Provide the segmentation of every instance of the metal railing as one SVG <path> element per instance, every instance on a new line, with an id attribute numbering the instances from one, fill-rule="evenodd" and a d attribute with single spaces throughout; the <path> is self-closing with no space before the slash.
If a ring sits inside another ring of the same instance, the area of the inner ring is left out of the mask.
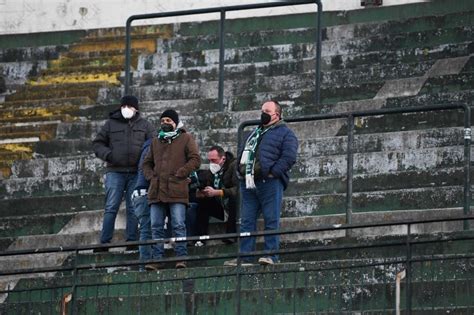
<path id="1" fill-rule="evenodd" d="M 194 288 L 195 282 L 222 279 L 229 281 L 232 277 L 235 288 L 221 289 L 223 293 L 235 295 L 235 304 L 229 313 L 242 314 L 242 299 L 239 294 L 250 289 L 243 289 L 239 284 L 245 276 L 247 280 L 253 277 L 272 278 L 282 277 L 282 283 L 265 289 L 270 294 L 276 294 L 283 284 L 288 290 L 301 291 L 306 286 L 297 285 L 297 278 L 300 273 L 304 279 L 309 275 L 314 276 L 318 273 L 341 272 L 370 272 L 371 268 L 395 269 L 397 274 L 403 271 L 406 275 L 405 280 L 405 300 L 401 307 L 410 315 L 412 311 L 412 295 L 413 265 L 427 262 L 431 265 L 437 262 L 444 263 L 451 261 L 458 262 L 460 267 L 473 264 L 474 254 L 467 249 L 462 253 L 437 253 L 427 254 L 422 251 L 414 255 L 415 246 L 419 246 L 418 250 L 427 248 L 431 244 L 440 244 L 474 240 L 474 234 L 470 231 L 461 232 L 456 235 L 450 234 L 429 235 L 425 238 L 413 235 L 413 226 L 419 227 L 426 224 L 445 223 L 470 220 L 474 220 L 474 216 L 463 216 L 424 220 L 400 221 L 383 223 L 330 225 L 313 228 L 279 231 L 266 231 L 241 234 L 239 233 L 185 238 L 184 241 L 201 239 L 218 240 L 230 237 L 252 237 L 270 235 L 284 235 L 332 232 L 352 230 L 362 230 L 371 228 L 406 227 L 405 240 L 401 238 L 361 242 L 356 240 L 353 244 L 332 245 L 318 244 L 310 246 L 282 249 L 275 251 L 256 251 L 244 255 L 249 256 L 260 256 L 276 254 L 285 255 L 306 255 L 316 254 L 315 263 L 308 262 L 304 264 L 298 259 L 299 263 L 290 264 L 285 268 L 259 268 L 238 266 L 219 270 L 212 268 L 210 273 L 197 274 L 184 272 L 164 276 L 159 279 L 134 277 L 130 280 L 111 281 L 111 277 L 107 277 L 102 281 L 97 281 L 97 277 L 91 276 L 92 281 L 81 281 L 78 272 L 138 265 L 153 262 L 174 262 L 179 261 L 197 262 L 219 260 L 236 257 L 236 254 L 212 254 L 145 261 L 134 260 L 111 263 L 77 264 L 78 256 L 81 251 L 104 247 L 100 245 L 95 245 L 0 252 L 0 257 L 23 255 L 35 255 L 39 253 L 60 253 L 69 252 L 74 253 L 74 263 L 70 266 L 9 270 L 0 272 L 0 276 L 27 274 L 41 274 L 55 272 L 61 272 L 58 278 L 64 277 L 60 284 L 49 286 L 20 288 L 0 291 L 0 295 L 5 294 L 18 295 L 19 304 L 27 305 L 30 313 L 30 300 L 45 300 L 52 304 L 47 306 L 55 311 L 62 302 L 64 315 L 67 303 L 63 302 L 65 298 L 70 298 L 69 314 L 78 314 L 78 300 L 87 298 L 89 288 L 98 291 L 100 287 L 105 287 L 106 294 L 95 293 L 92 298 L 95 309 L 105 309 L 110 313 L 114 306 L 107 302 L 107 306 L 101 305 L 99 300 L 109 298 L 128 299 L 137 299 L 137 294 L 131 293 L 130 286 L 138 284 L 148 286 L 156 285 L 157 289 L 167 285 L 175 285 L 176 293 L 182 295 L 183 304 L 176 306 L 183 314 L 189 311 L 186 301 L 195 301 L 189 297 L 199 293 Z M 402 253 L 404 248 L 405 253 L 387 258 L 370 257 L 361 262 L 356 258 L 352 261 L 327 264 L 321 263 L 318 256 L 330 252 L 355 253 L 384 248 L 388 248 L 392 251 Z M 292 313 L 313 311 L 311 307 L 307 308 L 298 305 L 296 294 L 292 301 Z M 352 311 L 359 310 L 360 306 L 351 306 L 360 302 L 352 302 L 350 298 L 347 305 L 333 311 Z M 112 247 L 134 244 L 153 244 L 168 241 L 164 239 L 150 241 L 116 244 Z M 365 285 L 335 283 L 337 290 L 342 294 L 342 286 L 349 285 L 355 292 Z M 110 286 L 122 287 L 124 292 L 128 290 L 128 294 L 120 293 L 110 294 Z M 386 284 L 391 292 L 395 281 L 394 277 L 386 276 Z M 385 312 L 391 312 L 396 305 L 386 305 Z M 314 284 L 308 286 L 309 294 L 313 297 Z M 285 275 L 293 275 L 293 283 L 289 282 Z M 7 301 L 5 305 L 14 305 L 15 301 Z M 137 310 L 130 306 L 130 311 L 134 314 Z M 384 295 L 394 294 L 385 290 Z M 450 304 L 453 310 L 458 306 Z M 43 295 L 52 297 L 41 299 Z M 458 278 L 454 275 L 453 280 Z"/>
<path id="2" fill-rule="evenodd" d="M 62 295 L 66 294 L 71 300 L 69 309 L 72 314 L 78 313 L 78 301 L 84 288 L 97 288 L 101 286 L 110 286 L 110 283 L 96 282 L 85 283 L 79 278 L 80 272 L 107 268 L 134 267 L 148 263 L 170 263 L 180 261 L 199 262 L 221 260 L 237 257 L 238 266 L 234 269 L 200 275 L 184 273 L 171 277 L 159 279 L 147 279 L 117 282 L 113 285 L 150 284 L 158 284 L 178 282 L 187 283 L 204 279 L 216 279 L 224 277 L 234 277 L 234 288 L 228 290 L 235 298 L 235 313 L 239 314 L 244 313 L 241 294 L 246 290 L 241 287 L 243 279 L 252 275 L 269 274 L 274 277 L 288 273 L 294 274 L 294 289 L 296 290 L 296 275 L 305 272 L 310 273 L 380 266 L 396 266 L 397 270 L 405 272 L 405 301 L 404 308 L 409 315 L 412 310 L 412 292 L 413 264 L 417 263 L 450 260 L 467 260 L 470 264 L 474 254 L 450 255 L 413 255 L 413 246 L 418 245 L 473 240 L 474 236 L 469 230 L 454 236 L 449 234 L 425 239 L 414 237 L 413 226 L 443 222 L 462 221 L 464 230 L 469 229 L 469 221 L 474 219 L 470 210 L 470 107 L 463 104 L 446 105 L 388 109 L 319 115 L 288 119 L 287 122 L 298 122 L 331 119 L 347 119 L 347 180 L 346 203 L 346 224 L 314 227 L 314 228 L 227 234 L 194 237 L 151 240 L 144 242 L 132 242 L 109 245 L 93 245 L 32 249 L 0 252 L 0 257 L 8 257 L 54 253 L 72 253 L 72 265 L 6 270 L 0 271 L 0 277 L 28 274 L 58 273 L 72 276 L 69 284 L 56 286 L 7 290 L 0 291 L 0 295 L 26 292 L 27 295 L 37 291 L 52 290 L 61 290 Z M 437 219 L 363 224 L 353 224 L 352 219 L 352 189 L 354 121 L 355 117 L 447 110 L 464 110 L 464 187 L 463 216 Z M 388 260 L 354 263 L 348 265 L 324 266 L 315 265 L 302 267 L 290 264 L 287 270 L 248 270 L 241 266 L 241 255 L 239 251 L 230 253 L 211 254 L 143 261 L 133 260 L 105 263 L 80 263 L 78 259 L 81 252 L 98 248 L 123 247 L 129 245 L 149 245 L 166 242 L 208 240 L 216 240 L 237 237 L 237 249 L 241 238 L 271 235 L 287 235 L 361 230 L 372 228 L 392 227 L 394 226 L 406 226 L 405 239 L 380 242 L 357 241 L 349 245 L 317 245 L 298 248 L 286 248 L 275 251 L 257 251 L 245 254 L 245 256 L 261 256 L 274 254 L 285 255 L 300 255 L 312 253 L 321 253 L 391 247 L 403 247 L 405 254 Z M 259 121 L 248 121 L 240 124 L 238 135 L 240 148 L 242 145 L 244 127 L 259 124 Z M 188 288 L 181 293 L 185 296 L 196 293 Z M 297 313 L 297 302 L 293 300 L 294 313 Z M 29 300 L 26 296 L 21 300 Z"/>
<path id="3" fill-rule="evenodd" d="M 354 130 L 354 119 L 357 117 L 365 117 L 383 115 L 422 112 L 430 112 L 434 111 L 462 109 L 464 112 L 464 169 L 463 208 L 466 215 L 471 213 L 470 207 L 471 201 L 471 181 L 470 177 L 471 161 L 471 153 L 470 149 L 471 145 L 471 107 L 465 104 L 450 104 L 446 105 L 421 106 L 406 108 L 390 108 L 384 109 L 349 112 L 332 113 L 316 115 L 285 119 L 286 122 L 300 122 L 324 120 L 335 119 L 347 119 L 347 169 L 346 200 L 346 223 L 351 225 L 353 207 L 352 202 L 353 198 L 353 152 Z M 238 149 L 242 148 L 244 139 L 243 140 L 244 127 L 259 125 L 260 120 L 250 120 L 240 124 L 238 128 Z M 469 229 L 468 222 L 465 222 L 464 229 Z"/>
<path id="4" fill-rule="evenodd" d="M 147 14 L 133 15 L 128 18 L 126 22 L 125 69 L 125 94 L 129 94 L 130 89 L 131 39 L 131 25 L 133 21 L 139 20 L 192 15 L 214 13 L 220 13 L 219 36 L 219 70 L 218 93 L 218 108 L 223 111 L 224 81 L 224 51 L 225 47 L 224 38 L 224 32 L 226 12 L 277 7 L 301 5 L 315 3 L 318 7 L 316 24 L 317 30 L 317 35 L 315 39 L 316 49 L 315 87 L 315 104 L 320 104 L 320 73 L 322 32 L 321 25 L 321 20 L 323 8 L 320 0 L 304 1 L 297 0 L 293 1 L 283 1 L 255 4 L 239 5 L 223 7 L 197 9 Z"/>

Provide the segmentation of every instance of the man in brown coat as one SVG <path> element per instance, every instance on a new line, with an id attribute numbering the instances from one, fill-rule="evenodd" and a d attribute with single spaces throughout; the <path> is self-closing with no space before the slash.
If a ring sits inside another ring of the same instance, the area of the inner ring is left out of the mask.
<path id="1" fill-rule="evenodd" d="M 143 171 L 146 179 L 150 181 L 148 192 L 148 201 L 151 206 L 150 211 L 152 238 L 157 239 L 164 238 L 164 220 L 168 209 L 170 212 L 173 237 L 186 237 L 186 226 L 185 222 L 186 208 L 189 201 L 188 178 L 191 173 L 199 168 L 201 162 L 198 147 L 192 136 L 183 129 L 177 112 L 169 108 L 163 112 L 160 118 L 161 122 L 160 131 L 158 137 L 153 139 L 149 152 L 143 162 Z M 152 259 L 161 259 L 165 251 L 163 242 L 152 246 Z M 187 256 L 186 242 L 177 242 L 175 248 L 176 256 Z M 186 268 L 185 262 L 181 261 L 176 263 L 176 268 Z M 155 264 L 153 270 L 158 268 Z"/>

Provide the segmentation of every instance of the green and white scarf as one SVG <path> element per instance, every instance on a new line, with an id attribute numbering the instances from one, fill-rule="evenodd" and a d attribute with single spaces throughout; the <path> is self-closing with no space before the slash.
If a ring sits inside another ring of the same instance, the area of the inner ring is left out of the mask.
<path id="1" fill-rule="evenodd" d="M 240 162 L 241 165 L 245 165 L 245 173 L 246 189 L 256 189 L 254 178 L 254 169 L 256 157 L 256 149 L 259 143 L 260 138 L 270 129 L 275 125 L 272 125 L 271 127 L 264 129 L 261 126 L 256 129 L 252 135 L 248 138 L 246 143 L 244 149 Z"/>

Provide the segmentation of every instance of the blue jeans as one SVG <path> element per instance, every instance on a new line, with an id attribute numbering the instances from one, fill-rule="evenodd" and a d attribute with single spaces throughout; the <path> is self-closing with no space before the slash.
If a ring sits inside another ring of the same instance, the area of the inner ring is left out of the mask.
<path id="1" fill-rule="evenodd" d="M 137 241 L 137 227 L 138 223 L 131 200 L 131 195 L 134 189 L 136 180 L 136 173 L 107 172 L 105 182 L 105 191 L 106 195 L 105 210 L 100 241 L 102 244 L 111 242 L 113 235 L 115 225 L 115 221 L 119 207 L 123 197 L 125 197 L 126 205 L 126 241 Z"/>
<path id="2" fill-rule="evenodd" d="M 279 179 L 272 178 L 263 180 L 255 180 L 256 189 L 246 189 L 245 182 L 241 182 L 240 185 L 242 199 L 241 214 L 241 223 L 240 232 L 253 232 L 257 231 L 257 220 L 260 214 L 263 214 L 265 231 L 272 230 L 278 230 L 279 228 L 281 207 L 283 195 L 283 185 Z M 248 253 L 255 250 L 256 246 L 256 237 L 245 237 L 241 239 L 240 250 L 241 253 Z M 279 235 L 264 236 L 264 250 L 279 250 Z M 275 261 L 278 261 L 278 255 L 267 255 Z M 254 260 L 249 257 L 242 259 L 248 261 Z"/>
<path id="3" fill-rule="evenodd" d="M 197 210 L 198 204 L 195 202 L 190 202 L 186 211 L 186 235 L 189 236 L 196 236 L 197 234 Z"/>
<path id="4" fill-rule="evenodd" d="M 143 196 L 139 196 L 133 199 L 134 209 L 135 207 L 135 213 L 139 223 L 139 233 L 140 235 L 139 240 L 141 241 L 152 240 L 151 229 L 150 208 L 148 204 L 147 196 L 145 195 Z M 140 260 L 146 260 L 151 259 L 151 245 L 140 245 L 139 248 Z"/>
<path id="5" fill-rule="evenodd" d="M 186 226 L 185 222 L 186 210 L 186 205 L 181 203 L 155 203 L 151 205 L 150 212 L 152 236 L 153 240 L 165 238 L 164 221 L 166 215 L 166 211 L 169 207 L 170 211 L 172 231 L 173 237 L 186 237 Z M 164 243 L 159 243 L 152 246 L 152 255 L 153 259 L 159 259 L 163 257 L 164 251 Z M 176 256 L 187 256 L 187 249 L 186 242 L 176 242 L 175 249 Z"/>

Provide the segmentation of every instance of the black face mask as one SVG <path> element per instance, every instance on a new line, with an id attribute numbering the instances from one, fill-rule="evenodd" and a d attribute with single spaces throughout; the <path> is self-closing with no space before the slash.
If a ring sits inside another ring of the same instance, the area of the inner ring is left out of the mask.
<path id="1" fill-rule="evenodd" d="M 271 120 L 271 115 L 267 113 L 263 112 L 262 111 L 260 119 L 262 124 L 263 125 L 264 125 L 268 124 Z"/>
<path id="2" fill-rule="evenodd" d="M 166 124 L 161 124 L 161 127 L 160 125 L 161 130 L 165 132 L 169 132 L 173 131 L 173 126 L 170 124 L 168 124 L 164 123 Z"/>

